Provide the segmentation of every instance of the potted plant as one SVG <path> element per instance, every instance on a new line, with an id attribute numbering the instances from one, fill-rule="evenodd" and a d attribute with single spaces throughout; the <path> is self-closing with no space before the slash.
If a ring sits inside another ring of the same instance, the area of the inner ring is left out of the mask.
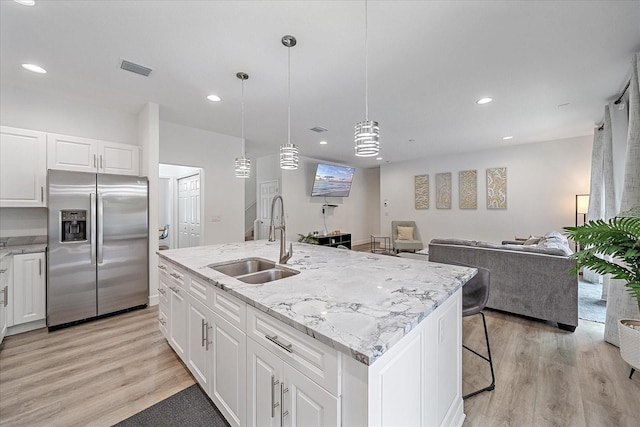
<path id="1" fill-rule="evenodd" d="M 583 248 L 571 256 L 578 263 L 572 273 L 576 273 L 582 267 L 588 268 L 600 274 L 610 274 L 612 278 L 624 280 L 626 288 L 637 304 L 640 312 L 640 205 L 629 211 L 607 221 L 599 220 L 590 221 L 580 227 L 565 227 L 568 236 Z M 631 367 L 630 379 L 636 369 L 640 370 L 640 319 L 621 319 L 618 325 L 620 340 L 620 349 L 622 357 Z"/>
<path id="2" fill-rule="evenodd" d="M 318 244 L 317 234 L 315 234 L 311 232 L 306 235 L 302 234 L 298 234 L 299 238 L 298 237 L 298 242 L 305 243 L 314 244 Z"/>

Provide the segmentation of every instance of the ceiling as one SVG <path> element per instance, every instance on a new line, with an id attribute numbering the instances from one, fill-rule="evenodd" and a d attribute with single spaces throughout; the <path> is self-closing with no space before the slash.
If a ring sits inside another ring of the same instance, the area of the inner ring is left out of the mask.
<path id="1" fill-rule="evenodd" d="M 368 84 L 369 118 L 380 123 L 382 160 L 354 157 L 353 125 L 365 118 L 365 1 L 39 1 L 31 8 L 6 0 L 0 1 L 0 83 L 69 97 L 112 109 L 136 114 L 147 101 L 160 104 L 160 119 L 235 136 L 241 136 L 241 82 L 235 76 L 240 70 L 250 75 L 245 84 L 245 134 L 248 157 L 277 153 L 279 145 L 287 140 L 287 48 L 280 43 L 286 33 L 297 37 L 297 46 L 291 48 L 291 141 L 299 146 L 301 155 L 362 167 L 416 158 L 588 135 L 602 119 L 604 103 L 618 97 L 629 77 L 632 54 L 640 50 L 640 1 L 621 1 L 368 1 Z M 148 79 L 119 69 L 121 58 L 154 69 Z M 19 67 L 24 62 L 38 64 L 49 71 L 46 75 L 33 74 Z M 204 97 L 214 92 L 223 100 L 214 104 Z M 485 95 L 495 100 L 480 106 L 474 102 Z M 316 125 L 329 130 L 320 134 L 308 130 Z"/>

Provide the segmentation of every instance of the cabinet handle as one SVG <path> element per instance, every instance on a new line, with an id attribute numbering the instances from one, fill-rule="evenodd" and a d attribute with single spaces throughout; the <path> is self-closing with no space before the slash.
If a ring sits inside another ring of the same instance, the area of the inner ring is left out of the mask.
<path id="1" fill-rule="evenodd" d="M 177 279 L 181 279 L 182 278 L 179 274 L 175 273 L 170 273 L 170 277 L 171 276 Z"/>
<path id="2" fill-rule="evenodd" d="M 284 394 L 288 392 L 289 390 L 290 389 L 286 388 L 285 387 L 284 382 L 280 384 L 281 388 L 281 416 L 281 424 L 280 422 L 281 427 L 283 427 L 284 423 L 284 417 L 288 415 L 289 415 L 289 411 L 285 411 L 284 408 Z"/>
<path id="3" fill-rule="evenodd" d="M 166 266 L 161 264 L 162 265 L 158 265 L 158 268 L 162 270 L 166 270 L 167 269 Z"/>
<path id="4" fill-rule="evenodd" d="M 160 324 L 164 326 L 165 324 L 166 326 L 166 321 L 161 318 L 158 319 L 158 320 Z"/>
<path id="5" fill-rule="evenodd" d="M 94 163 L 93 161 L 94 165 L 94 168 L 97 168 L 97 157 L 95 153 L 93 156 Z"/>
<path id="6" fill-rule="evenodd" d="M 38 259 L 39 267 L 39 275 L 42 276 L 42 259 L 40 259 L 42 258 Z"/>
<path id="7" fill-rule="evenodd" d="M 292 344 L 285 345 L 277 340 L 278 336 L 277 335 L 271 336 L 265 334 L 265 338 L 277 345 L 286 351 L 290 353 L 293 353 L 292 346 Z"/>
<path id="8" fill-rule="evenodd" d="M 44 203 L 44 188 L 45 187 L 41 186 L 41 202 Z"/>
<path id="9" fill-rule="evenodd" d="M 162 289 L 158 289 L 158 292 L 164 296 L 165 294 L 166 296 L 166 290 Z"/>
<path id="10" fill-rule="evenodd" d="M 170 287 L 171 290 L 177 294 L 179 293 L 180 289 L 175 287 Z"/>
<path id="11" fill-rule="evenodd" d="M 7 298 L 8 290 L 8 286 L 5 286 L 1 291 L 3 295 L 3 299 L 2 303 L 4 307 L 7 307 L 8 303 L 8 296 Z"/>
<path id="12" fill-rule="evenodd" d="M 209 330 L 213 329 L 211 325 L 210 327 L 208 321 L 206 324 L 205 334 L 206 340 L 205 350 L 207 351 L 209 350 L 209 346 L 212 342 L 209 339 Z"/>
<path id="13" fill-rule="evenodd" d="M 103 169 L 103 155 L 100 155 L 100 169 Z"/>
<path id="14" fill-rule="evenodd" d="M 206 324 L 204 319 L 201 319 L 201 333 L 202 341 L 201 346 L 204 347 L 207 340 L 206 336 L 205 335 L 205 330 Z"/>
<path id="15" fill-rule="evenodd" d="M 271 417 L 274 418 L 275 416 L 275 409 L 281 404 L 275 402 L 275 387 L 279 384 L 279 380 L 276 380 L 274 375 L 271 375 Z"/>

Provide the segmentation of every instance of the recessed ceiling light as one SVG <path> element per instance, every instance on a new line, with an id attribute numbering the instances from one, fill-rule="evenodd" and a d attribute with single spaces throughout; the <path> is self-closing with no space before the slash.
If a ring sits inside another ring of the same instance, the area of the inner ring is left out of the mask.
<path id="1" fill-rule="evenodd" d="M 35 5 L 35 0 L 14 0 L 15 2 L 25 6 L 31 6 Z"/>
<path id="2" fill-rule="evenodd" d="M 376 160 L 381 160 L 384 158 L 380 157 L 377 157 Z"/>
<path id="3" fill-rule="evenodd" d="M 218 96 L 214 94 L 210 94 L 212 95 L 208 95 L 207 98 L 208 100 L 213 102 L 217 102 L 221 101 L 221 98 Z"/>
<path id="4" fill-rule="evenodd" d="M 513 139 L 513 136 L 505 136 L 501 139 L 505 140 L 509 140 Z"/>
<path id="5" fill-rule="evenodd" d="M 32 64 L 22 64 L 22 67 L 27 70 L 37 73 L 42 74 L 46 74 L 47 72 L 45 69 L 39 66 Z"/>
<path id="6" fill-rule="evenodd" d="M 484 98 L 479 99 L 475 102 L 478 104 L 480 104 L 480 105 L 489 103 L 493 101 L 493 99 L 488 97 L 484 97 Z"/>
<path id="7" fill-rule="evenodd" d="M 319 142 L 321 146 L 322 145 L 326 145 L 329 143 L 325 140 Z"/>

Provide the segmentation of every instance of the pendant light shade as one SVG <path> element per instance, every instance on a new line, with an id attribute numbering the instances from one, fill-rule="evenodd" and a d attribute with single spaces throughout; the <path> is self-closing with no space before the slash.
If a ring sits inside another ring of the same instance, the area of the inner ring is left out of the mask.
<path id="1" fill-rule="evenodd" d="M 290 137 L 291 133 L 291 53 L 291 47 L 295 46 L 297 42 L 294 36 L 286 35 L 282 37 L 281 41 L 284 46 L 288 48 L 288 136 L 287 143 L 280 145 L 280 169 L 293 170 L 298 169 L 299 157 L 297 145 L 291 143 Z"/>
<path id="2" fill-rule="evenodd" d="M 236 75 L 237 78 L 241 80 L 242 84 L 241 98 L 242 100 L 242 126 L 242 153 L 241 157 L 235 159 L 235 177 L 245 179 L 250 177 L 250 170 L 251 168 L 250 163 L 250 159 L 245 157 L 245 149 L 244 126 L 244 81 L 249 78 L 248 74 L 239 71 Z"/>
<path id="3" fill-rule="evenodd" d="M 356 123 L 354 132 L 355 148 L 355 155 L 359 157 L 366 157 L 377 156 L 380 150 L 379 143 L 379 126 L 377 121 L 369 120 L 368 109 L 368 35 L 367 12 L 367 1 L 365 0 L 365 120 L 360 122 Z"/>
<path id="4" fill-rule="evenodd" d="M 368 157 L 377 155 L 379 152 L 379 127 L 377 121 L 366 120 L 355 124 L 355 155 L 361 157 Z"/>

